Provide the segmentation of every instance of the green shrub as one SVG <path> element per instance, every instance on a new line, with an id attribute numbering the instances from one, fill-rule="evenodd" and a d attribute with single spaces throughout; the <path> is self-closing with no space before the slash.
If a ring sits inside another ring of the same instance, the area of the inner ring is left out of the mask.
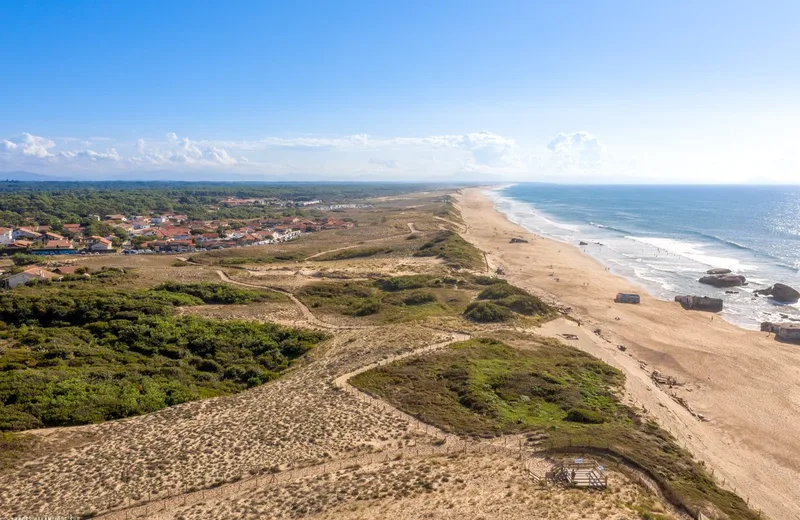
<path id="1" fill-rule="evenodd" d="M 437 302 L 438 300 L 435 294 L 425 291 L 417 291 L 409 293 L 403 300 L 403 303 L 407 305 L 422 305 L 430 303 Z"/>
<path id="2" fill-rule="evenodd" d="M 597 412 L 583 408 L 572 408 L 567 413 L 565 420 L 567 421 L 588 424 L 600 424 L 606 421 L 603 415 Z"/>
<path id="3" fill-rule="evenodd" d="M 472 321 L 480 323 L 488 323 L 509 321 L 513 316 L 510 310 L 491 302 L 483 301 L 477 301 L 469 304 L 464 314 L 466 318 Z"/>
<path id="4" fill-rule="evenodd" d="M 479 293 L 477 298 L 480 300 L 498 300 L 519 295 L 530 295 L 525 290 L 507 283 L 508 282 L 502 281 L 491 285 Z"/>
<path id="5" fill-rule="evenodd" d="M 428 287 L 435 281 L 435 277 L 428 275 L 407 275 L 394 277 L 379 282 L 382 289 L 388 291 L 398 291 Z"/>
<path id="6" fill-rule="evenodd" d="M 484 260 L 481 252 L 465 240 L 458 234 L 452 231 L 446 230 L 438 232 L 432 239 L 421 246 L 414 256 L 423 257 L 433 256 L 442 259 L 447 263 L 457 267 L 478 269 L 484 267 Z"/>
<path id="7" fill-rule="evenodd" d="M 229 394 L 273 379 L 325 336 L 318 332 L 288 329 L 272 324 L 231 320 L 220 321 L 190 316 L 174 316 L 173 306 L 204 303 L 196 294 L 212 301 L 239 301 L 240 292 L 230 293 L 212 284 L 167 284 L 159 290 L 112 290 L 78 285 L 74 287 L 57 284 L 51 287 L 0 294 L 0 318 L 9 325 L 4 332 L 6 342 L 0 352 L 0 430 L 22 430 L 36 427 L 84 424 L 148 413 L 164 407 L 204 397 Z"/>
<path id="8" fill-rule="evenodd" d="M 376 299 L 371 298 L 360 303 L 355 306 L 351 315 L 359 317 L 371 315 L 376 314 L 380 312 L 381 306 L 380 302 Z"/>
<path id="9" fill-rule="evenodd" d="M 24 266 L 31 265 L 39 263 L 42 259 L 42 257 L 36 255 L 23 253 L 16 253 L 11 256 L 12 262 L 17 266 Z"/>
<path id="10" fill-rule="evenodd" d="M 380 247 L 370 247 L 366 248 L 353 248 L 327 253 L 316 258 L 318 261 L 325 261 L 344 260 L 349 259 L 370 257 L 380 254 L 387 254 L 392 252 L 392 248 Z"/>
<path id="11" fill-rule="evenodd" d="M 155 288 L 156 291 L 164 291 L 172 293 L 185 294 L 201 299 L 204 303 L 211 304 L 244 304 L 254 302 L 268 301 L 272 298 L 268 293 L 245 289 L 235 287 L 229 284 L 219 283 L 191 283 L 187 284 L 174 282 L 167 282 Z"/>
<path id="12" fill-rule="evenodd" d="M 550 307 L 538 298 L 531 295 L 518 295 L 498 300 L 494 302 L 510 309 L 515 312 L 528 316 L 544 315 L 550 312 Z"/>

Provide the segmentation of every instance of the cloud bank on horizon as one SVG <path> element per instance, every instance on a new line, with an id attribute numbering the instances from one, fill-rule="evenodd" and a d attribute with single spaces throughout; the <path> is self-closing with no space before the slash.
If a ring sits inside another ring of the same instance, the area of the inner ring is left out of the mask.
<path id="1" fill-rule="evenodd" d="M 23 171 L 73 179 L 102 179 L 147 178 L 147 172 L 160 172 L 166 181 L 172 175 L 183 180 L 196 175 L 204 180 L 250 180 L 293 179 L 297 180 L 514 181 L 534 181 L 574 183 L 641 182 L 708 182 L 706 178 L 696 173 L 709 166 L 700 162 L 693 168 L 661 159 L 659 164 L 615 154 L 593 134 L 583 130 L 557 134 L 546 143 L 521 144 L 514 138 L 487 131 L 414 137 L 375 137 L 365 134 L 330 136 L 265 137 L 253 140 L 226 140 L 194 139 L 171 132 L 159 138 L 138 138 L 134 142 L 99 137 L 81 138 L 47 137 L 24 132 L 16 136 L 0 137 L 0 172 Z M 772 164 L 782 165 L 772 177 L 751 176 L 746 162 L 737 177 L 734 168 L 722 182 L 797 182 L 796 173 L 800 160 L 784 157 Z"/>

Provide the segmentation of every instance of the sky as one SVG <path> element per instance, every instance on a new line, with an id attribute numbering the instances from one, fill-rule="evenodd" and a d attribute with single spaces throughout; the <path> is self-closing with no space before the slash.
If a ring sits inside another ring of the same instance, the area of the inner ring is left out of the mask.
<path id="1" fill-rule="evenodd" d="M 800 183 L 800 1 L 570 1 L 351 1 L 325 2 L 205 1 L 69 2 L 65 1 L 9 2 L 0 8 L 0 172 L 21 171 L 76 178 L 161 178 L 247 180 L 537 181 L 583 183 Z"/>

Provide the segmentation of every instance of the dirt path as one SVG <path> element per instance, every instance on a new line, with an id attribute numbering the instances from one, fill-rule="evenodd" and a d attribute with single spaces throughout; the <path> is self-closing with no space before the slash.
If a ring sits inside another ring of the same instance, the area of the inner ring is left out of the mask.
<path id="1" fill-rule="evenodd" d="M 306 262 L 312 260 L 312 259 L 320 257 L 330 253 L 357 248 L 369 244 L 377 242 L 385 241 L 393 239 L 400 237 L 407 236 L 403 233 L 401 234 L 393 235 L 370 240 L 367 240 L 357 244 L 346 246 L 341 247 L 323 251 L 316 253 L 307 257 L 302 261 Z"/>
<path id="2" fill-rule="evenodd" d="M 332 324 L 321 320 L 314 315 L 306 305 L 290 292 L 283 289 L 261 285 L 251 284 L 234 280 L 229 277 L 223 270 L 216 270 L 217 274 L 223 282 L 245 287 L 268 290 L 286 295 L 295 305 L 299 309 L 306 321 L 316 326 L 327 329 L 340 330 L 371 329 L 375 326 L 340 325 Z"/>
<path id="3" fill-rule="evenodd" d="M 415 233 L 421 233 L 415 227 L 414 223 L 412 222 L 408 222 L 407 225 L 410 231 L 410 233 L 414 234 Z"/>
<path id="4" fill-rule="evenodd" d="M 407 421 L 411 429 L 430 437 L 432 443 L 379 451 L 308 466 L 296 468 L 273 474 L 259 474 L 252 477 L 210 488 L 181 493 L 112 511 L 98 516 L 107 520 L 118 520 L 144 517 L 157 518 L 176 508 L 200 503 L 212 499 L 217 500 L 233 497 L 249 490 L 259 490 L 309 476 L 317 476 L 356 466 L 362 466 L 389 461 L 401 456 L 405 458 L 419 458 L 456 453 L 493 453 L 511 460 L 519 460 L 523 462 L 524 471 L 535 478 L 540 478 L 551 464 L 544 456 L 535 454 L 525 447 L 522 434 L 489 439 L 472 440 L 447 433 L 436 427 L 425 423 L 385 402 L 355 388 L 348 382 L 352 377 L 375 368 L 400 360 L 441 350 L 457 342 L 469 339 L 471 335 L 454 332 L 449 340 L 399 354 L 384 359 L 358 368 L 335 378 L 331 383 L 334 387 L 354 395 L 358 400 L 383 411 L 387 411 Z M 639 471 L 625 466 L 624 471 L 631 478 L 637 479 L 669 505 L 655 482 Z M 671 507 L 670 512 L 676 517 L 689 520 L 687 516 Z"/>
<path id="5" fill-rule="evenodd" d="M 469 228 L 469 226 L 465 224 L 458 223 L 454 221 L 441 217 L 435 216 L 434 218 L 441 221 L 445 222 L 455 227 L 460 232 L 467 232 Z"/>

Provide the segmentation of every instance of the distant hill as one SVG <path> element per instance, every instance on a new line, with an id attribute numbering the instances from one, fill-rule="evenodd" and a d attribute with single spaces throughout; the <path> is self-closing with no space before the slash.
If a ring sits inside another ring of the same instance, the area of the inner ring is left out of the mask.
<path id="1" fill-rule="evenodd" d="M 23 171 L 13 171 L 11 172 L 0 172 L 0 181 L 47 181 L 70 180 L 65 178 L 57 177 L 46 175 Z"/>

